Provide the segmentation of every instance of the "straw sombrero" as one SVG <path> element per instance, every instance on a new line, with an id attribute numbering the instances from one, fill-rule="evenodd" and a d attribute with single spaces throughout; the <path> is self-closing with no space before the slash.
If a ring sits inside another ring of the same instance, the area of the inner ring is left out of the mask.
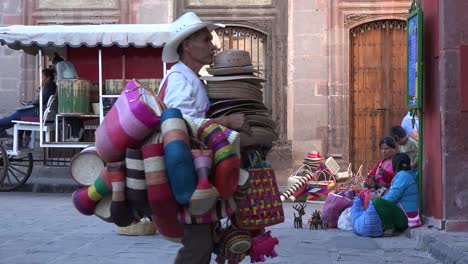
<path id="1" fill-rule="evenodd" d="M 254 110 L 267 110 L 267 109 L 263 103 L 257 102 L 253 100 L 237 100 L 240 102 L 244 101 L 243 103 L 233 104 L 218 104 L 210 106 L 210 107 L 207 113 L 209 115 L 222 111 L 224 111 L 237 108 L 249 109 Z"/>
<path id="2" fill-rule="evenodd" d="M 250 115 L 246 116 L 246 118 L 248 122 L 251 126 L 260 126 L 267 127 L 273 129 L 277 128 L 276 127 L 276 123 L 269 117 L 265 115 L 262 115 L 256 114 L 254 115 Z"/>
<path id="3" fill-rule="evenodd" d="M 222 109 L 217 111 L 210 114 L 210 117 L 214 118 L 216 117 L 228 115 L 238 113 L 255 113 L 253 114 L 262 113 L 268 113 L 268 111 L 266 108 L 260 109 L 253 108 L 249 106 L 244 106 L 246 107 L 230 107 L 226 109 Z"/>
<path id="4" fill-rule="evenodd" d="M 211 99 L 217 99 L 215 100 L 222 99 L 251 99 L 259 102 L 263 102 L 263 97 L 264 96 L 260 95 L 245 93 L 225 92 L 208 92 L 208 97 Z"/>
<path id="5" fill-rule="evenodd" d="M 171 63 L 179 61 L 179 56 L 177 52 L 178 46 L 188 37 L 198 31 L 206 27 L 210 32 L 219 27 L 225 27 L 221 24 L 217 24 L 209 23 L 201 21 L 199 17 L 193 12 L 188 12 L 180 17 L 175 21 L 174 21 L 170 27 L 170 39 L 164 46 L 162 54 L 162 59 L 164 62 Z"/>
<path id="6" fill-rule="evenodd" d="M 244 50 L 230 49 L 231 50 L 226 50 L 219 53 L 214 56 L 213 65 L 205 70 L 212 75 L 218 76 L 223 75 L 246 74 L 251 74 L 255 72 L 254 67 L 251 62 L 251 60 L 249 52 Z"/>
<path id="7" fill-rule="evenodd" d="M 266 80 L 262 78 L 256 76 L 252 74 L 236 74 L 238 75 L 234 75 L 214 76 L 204 76 L 200 77 L 200 79 L 208 81 L 218 82 L 221 81 L 242 80 L 255 80 L 261 82 L 265 82 Z"/>
<path id="8" fill-rule="evenodd" d="M 256 126 L 252 126 L 251 129 L 252 133 L 249 135 L 244 132 L 240 132 L 240 146 L 242 147 L 254 145 L 272 145 L 272 143 L 278 139 L 278 136 L 274 130 L 268 128 Z"/>
<path id="9" fill-rule="evenodd" d="M 219 100 L 212 102 L 210 106 L 210 110 L 213 109 L 218 109 L 226 107 L 239 105 L 242 104 L 246 104 L 250 103 L 254 104 L 258 103 L 257 101 L 249 99 L 229 99 L 225 100 Z"/>

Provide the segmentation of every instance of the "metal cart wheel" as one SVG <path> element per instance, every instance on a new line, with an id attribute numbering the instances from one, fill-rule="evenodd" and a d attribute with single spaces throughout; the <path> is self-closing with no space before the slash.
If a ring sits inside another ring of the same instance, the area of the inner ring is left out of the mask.
<path id="1" fill-rule="evenodd" d="M 1 144 L 0 145 L 0 184 L 4 182 L 3 181 L 5 178 L 7 174 L 8 164 L 8 158 L 7 153 Z"/>
<path id="2" fill-rule="evenodd" d="M 6 174 L 3 180 L 0 184 L 0 191 L 11 191 L 16 189 L 23 185 L 29 178 L 32 172 L 33 164 L 33 160 L 32 153 L 23 153 L 25 154 L 13 155 L 8 155 Z"/>

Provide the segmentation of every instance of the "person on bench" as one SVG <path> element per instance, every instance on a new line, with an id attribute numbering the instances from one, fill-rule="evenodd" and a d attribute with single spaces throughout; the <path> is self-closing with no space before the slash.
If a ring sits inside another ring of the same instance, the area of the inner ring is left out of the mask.
<path id="1" fill-rule="evenodd" d="M 40 92 L 42 92 L 43 96 L 42 100 L 43 110 L 46 109 L 47 103 L 50 97 L 56 93 L 57 87 L 55 82 L 55 78 L 54 71 L 50 69 L 43 69 L 42 72 L 42 90 L 40 86 L 39 89 L 38 98 L 33 103 L 29 104 L 22 102 L 23 106 L 19 108 L 9 116 L 0 119 L 0 137 L 8 137 L 6 130 L 14 126 L 13 120 L 35 119 L 39 118 L 39 112 Z M 20 130 L 18 134 L 18 146 L 21 147 L 23 146 L 23 133 L 25 132 Z M 27 131 L 26 140 L 29 140 L 30 131 Z"/>
<path id="2" fill-rule="evenodd" d="M 54 66 L 57 74 L 57 81 L 65 79 L 73 79 L 78 78 L 78 74 L 74 66 L 71 62 L 65 60 L 58 54 L 54 52 L 54 58 L 51 60 Z M 82 120 L 78 117 L 66 117 L 65 120 L 71 127 L 71 136 L 64 141 L 71 142 L 76 142 L 80 141 L 83 136 L 84 132 L 84 124 Z"/>

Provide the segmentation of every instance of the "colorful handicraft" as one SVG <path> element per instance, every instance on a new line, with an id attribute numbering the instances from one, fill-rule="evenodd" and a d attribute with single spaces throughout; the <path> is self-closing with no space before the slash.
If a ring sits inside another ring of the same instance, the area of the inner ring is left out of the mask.
<path id="1" fill-rule="evenodd" d="M 190 144 L 187 130 L 185 122 L 179 109 L 169 108 L 164 111 L 161 117 L 161 130 L 163 135 L 166 169 L 167 176 L 174 196 L 178 204 L 185 205 L 189 203 L 190 198 L 195 190 L 197 183 L 197 177 L 195 173 L 190 148 Z"/>
<path id="2" fill-rule="evenodd" d="M 273 169 L 266 167 L 258 168 L 249 169 L 248 189 L 245 200 L 241 202 L 238 210 L 232 218 L 232 224 L 240 228 L 249 230 L 257 229 L 281 223 L 284 221 L 284 212 Z M 260 161 L 263 167 L 265 162 Z"/>
<path id="3" fill-rule="evenodd" d="M 265 257 L 268 257 L 273 258 L 278 256 L 274 249 L 274 248 L 279 242 L 280 241 L 276 238 L 271 237 L 271 231 L 268 231 L 252 239 L 252 244 L 250 254 L 251 259 L 251 263 L 258 262 L 263 262 L 265 261 Z"/>
<path id="4" fill-rule="evenodd" d="M 108 176 L 106 166 L 101 171 L 100 175 L 96 179 L 93 185 L 86 187 L 81 188 L 73 192 L 72 197 L 72 201 L 75 208 L 81 213 L 85 215 L 92 215 L 94 212 L 97 203 L 106 195 L 111 194 L 112 190 L 111 182 Z"/>
<path id="5" fill-rule="evenodd" d="M 232 146 L 217 123 L 213 119 L 206 122 L 199 128 L 198 133 L 200 140 L 203 141 L 206 146 L 214 152 L 214 159 L 213 161 L 215 169 L 214 178 L 213 182 L 220 195 L 224 200 L 232 196 L 236 190 L 238 185 L 240 169 L 240 159 L 235 153 Z"/>
<path id="6" fill-rule="evenodd" d="M 126 198 L 132 208 L 137 212 L 140 217 L 149 217 L 151 214 L 151 210 L 148 203 L 147 189 L 146 185 L 144 165 L 143 157 L 141 149 L 128 148 L 126 152 L 126 157 L 125 161 L 126 167 L 125 190 Z"/>
<path id="7" fill-rule="evenodd" d="M 125 196 L 125 183 L 126 171 L 125 162 L 116 162 L 107 164 L 108 173 L 112 183 L 112 192 L 111 215 L 112 221 L 118 226 L 129 226 L 135 220 L 132 209 Z"/>
<path id="8" fill-rule="evenodd" d="M 103 121 L 96 130 L 96 150 L 100 156 L 106 163 L 122 161 L 125 157 L 125 152 L 128 147 L 136 147 L 155 129 L 159 127 L 161 113 L 165 107 L 153 91 L 143 88 L 135 80 L 131 80 L 127 85 L 112 108 L 106 115 Z"/>
<path id="9" fill-rule="evenodd" d="M 211 171 L 213 160 L 213 154 L 212 150 L 194 149 L 196 150 L 192 150 L 192 157 L 198 179 L 198 183 L 189 203 L 189 210 L 191 214 L 196 215 L 202 215 L 209 211 L 213 206 L 215 204 L 219 194 L 216 188 L 210 183 L 208 178 Z"/>
<path id="10" fill-rule="evenodd" d="M 153 213 L 152 219 L 159 233 L 168 240 L 175 241 L 180 241 L 183 236 L 183 227 L 177 220 L 177 204 L 173 195 L 167 179 L 165 167 L 164 148 L 161 135 L 158 133 L 151 137 L 142 148 L 148 199 L 149 204 Z"/>

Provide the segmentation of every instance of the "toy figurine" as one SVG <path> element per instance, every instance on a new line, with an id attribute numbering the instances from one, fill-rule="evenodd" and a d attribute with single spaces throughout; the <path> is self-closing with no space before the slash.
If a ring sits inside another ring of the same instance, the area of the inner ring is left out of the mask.
<path id="1" fill-rule="evenodd" d="M 305 213 L 304 209 L 307 205 L 304 203 L 300 203 L 299 205 L 295 206 L 292 207 L 298 212 L 298 217 L 294 212 L 294 228 L 302 228 L 302 216 L 306 214 Z"/>
<path id="2" fill-rule="evenodd" d="M 323 230 L 323 224 L 320 211 L 316 210 L 312 213 L 310 220 L 309 218 L 309 229 L 316 229 L 316 231 L 319 227 L 320 226 Z"/>

